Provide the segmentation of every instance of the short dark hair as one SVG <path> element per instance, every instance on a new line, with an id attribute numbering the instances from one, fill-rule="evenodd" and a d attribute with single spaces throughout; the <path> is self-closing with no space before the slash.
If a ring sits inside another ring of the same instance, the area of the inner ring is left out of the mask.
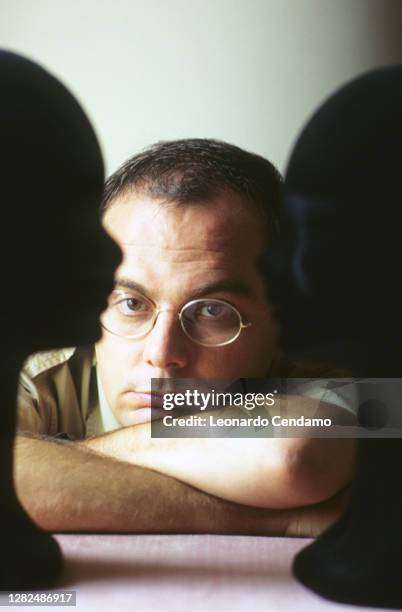
<path id="1" fill-rule="evenodd" d="M 128 160 L 115 172 L 110 176 L 105 185 L 101 209 L 103 214 L 117 198 L 132 190 L 138 190 L 149 196 L 179 205 L 203 201 L 207 202 L 223 192 L 231 191 L 239 194 L 256 206 L 267 228 L 270 237 L 276 237 L 279 232 L 279 215 L 282 178 L 272 163 L 257 154 L 251 153 L 231 144 L 211 139 L 183 139 L 156 143 Z"/>

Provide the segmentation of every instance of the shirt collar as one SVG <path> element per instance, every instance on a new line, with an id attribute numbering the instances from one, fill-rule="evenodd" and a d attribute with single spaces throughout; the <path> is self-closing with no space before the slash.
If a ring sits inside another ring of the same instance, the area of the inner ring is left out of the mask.
<path id="1" fill-rule="evenodd" d="M 122 426 L 117 420 L 114 415 L 106 398 L 103 388 L 98 368 L 96 368 L 97 382 L 99 401 L 100 413 L 103 429 L 105 433 L 122 427 Z"/>

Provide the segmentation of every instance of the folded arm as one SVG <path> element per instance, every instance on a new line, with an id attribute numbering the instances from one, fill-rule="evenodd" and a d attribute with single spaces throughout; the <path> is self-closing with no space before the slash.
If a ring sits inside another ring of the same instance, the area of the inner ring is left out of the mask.
<path id="1" fill-rule="evenodd" d="M 276 509 L 294 508 L 319 503 L 331 498 L 351 482 L 353 476 L 355 453 L 355 441 L 350 439 L 308 438 L 204 438 L 152 438 L 150 424 L 124 428 L 83 442 L 86 447 L 122 462 L 151 469 L 180 480 L 210 494 L 234 502 L 258 507 Z M 300 414 L 301 398 L 294 398 L 294 403 L 288 401 L 287 414 Z M 303 398 L 304 404 L 302 413 L 307 414 L 317 410 L 317 402 Z M 227 414 L 234 414 L 228 409 Z"/>
<path id="2" fill-rule="evenodd" d="M 223 533 L 310 536 L 316 536 L 337 518 L 347 502 L 347 491 L 342 491 L 330 500 L 309 507 L 284 510 L 268 510 L 229 502 L 195 489 L 173 478 L 92 452 L 76 443 L 56 442 L 44 438 L 28 435 L 17 435 L 15 447 L 15 478 L 17 493 L 23 505 L 32 518 L 44 529 L 55 532 L 170 533 Z"/>

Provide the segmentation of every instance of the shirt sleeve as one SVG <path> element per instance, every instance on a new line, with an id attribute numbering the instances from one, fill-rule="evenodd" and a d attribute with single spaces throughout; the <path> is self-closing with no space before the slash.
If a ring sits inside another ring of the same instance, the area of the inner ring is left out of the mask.
<path id="1" fill-rule="evenodd" d="M 292 393 L 317 400 L 321 403 L 326 403 L 338 406 L 346 410 L 353 415 L 357 415 L 358 403 L 357 383 L 352 379 L 327 379 L 301 379 L 293 381 L 293 386 Z"/>

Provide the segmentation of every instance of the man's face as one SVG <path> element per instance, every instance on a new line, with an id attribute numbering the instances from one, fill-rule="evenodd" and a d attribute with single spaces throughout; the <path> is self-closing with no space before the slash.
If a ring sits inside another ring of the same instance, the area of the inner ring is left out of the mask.
<path id="1" fill-rule="evenodd" d="M 123 425 L 135 424 L 150 419 L 151 378 L 219 378 L 262 377 L 266 375 L 274 352 L 276 330 L 265 296 L 265 286 L 257 268 L 258 257 L 264 250 L 261 222 L 252 208 L 247 209 L 238 195 L 224 194 L 212 202 L 180 206 L 169 205 L 139 194 L 129 194 L 114 203 L 105 215 L 104 223 L 107 230 L 123 250 L 123 260 L 116 274 L 116 289 L 121 288 L 128 295 L 135 290 L 162 310 L 152 330 L 144 337 L 133 339 L 116 336 L 106 330 L 96 348 L 98 367 L 106 397 L 118 421 Z M 231 303 L 241 314 L 243 322 L 252 322 L 233 343 L 219 347 L 207 347 L 197 344 L 184 334 L 177 315 L 187 302 L 199 297 L 220 299 Z"/>

